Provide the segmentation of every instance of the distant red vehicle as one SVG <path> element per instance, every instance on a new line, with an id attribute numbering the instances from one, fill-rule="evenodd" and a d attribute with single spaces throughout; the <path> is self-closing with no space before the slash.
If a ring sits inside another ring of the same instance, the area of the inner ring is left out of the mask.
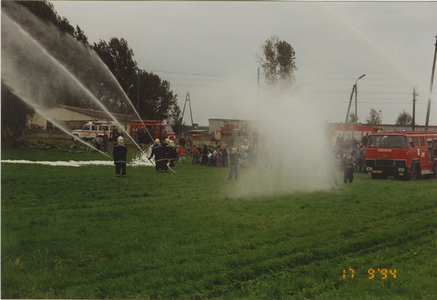
<path id="1" fill-rule="evenodd" d="M 394 132 L 373 133 L 369 137 L 365 163 L 367 172 L 371 173 L 373 179 L 384 179 L 388 176 L 394 176 L 395 178 L 409 180 L 417 180 L 422 176 L 437 177 L 437 132 L 412 132 L 396 131 Z"/>
<path id="2" fill-rule="evenodd" d="M 143 143 L 150 143 L 157 139 L 162 140 L 162 134 L 163 130 L 166 132 L 165 137 L 175 142 L 176 138 L 175 133 L 172 128 L 170 124 L 161 122 L 160 120 L 141 120 L 134 120 L 130 126 L 130 134 L 132 137 L 136 136 L 138 142 Z M 146 128 L 143 127 L 146 126 Z"/>
<path id="3" fill-rule="evenodd" d="M 234 124 L 224 123 L 226 124 L 222 124 L 220 130 L 220 134 L 223 136 L 231 136 L 234 132 L 237 134 L 241 136 L 246 136 L 247 138 L 248 134 L 246 132 L 241 129 L 240 129 L 238 125 Z"/>
<path id="4" fill-rule="evenodd" d="M 194 130 L 189 130 L 188 133 L 192 138 L 199 138 L 206 137 L 207 135 L 207 130 L 192 129 Z"/>

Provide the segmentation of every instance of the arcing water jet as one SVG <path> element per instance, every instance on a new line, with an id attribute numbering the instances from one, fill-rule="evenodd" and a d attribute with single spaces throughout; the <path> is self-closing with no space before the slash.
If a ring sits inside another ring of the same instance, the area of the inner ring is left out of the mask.
<path id="1" fill-rule="evenodd" d="M 64 98 L 73 96 L 86 107 L 96 106 L 102 109 L 119 127 L 123 128 L 119 121 L 112 115 L 103 103 L 96 98 L 95 94 L 111 94 L 115 97 L 122 97 L 130 104 L 137 115 L 141 119 L 130 101 L 108 68 L 95 53 L 71 37 L 66 35 L 61 43 L 59 39 L 59 33 L 56 28 L 43 23 L 21 6 L 13 3 L 6 3 L 2 8 L 2 80 L 18 96 L 64 132 L 71 135 L 53 116 L 44 115 L 44 110 L 62 103 Z M 101 82 L 112 83 L 102 92 L 102 84 L 95 84 L 91 86 L 87 77 L 91 77 L 95 83 Z M 13 19 L 25 20 L 24 24 L 31 24 L 26 28 L 33 32 L 33 36 Z M 126 133 L 141 151 L 141 147 Z M 63 46 L 58 50 L 53 45 Z M 88 87 L 83 83 L 88 81 Z"/>

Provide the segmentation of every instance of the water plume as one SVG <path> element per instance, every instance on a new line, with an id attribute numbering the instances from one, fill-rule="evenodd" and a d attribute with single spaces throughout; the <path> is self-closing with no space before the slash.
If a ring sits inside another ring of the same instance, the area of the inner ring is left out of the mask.
<path id="1" fill-rule="evenodd" d="M 41 111 L 36 103 L 36 102 L 31 99 L 30 99 L 25 96 L 17 94 L 13 89 L 12 92 L 13 93 L 19 98 L 20 98 L 29 105 L 33 108 L 34 108 L 35 112 L 39 114 L 60 128 L 61 130 L 72 138 L 75 138 L 72 133 L 58 123 L 56 119 L 55 119 L 49 114 L 45 113 L 45 111 Z M 81 139 L 78 139 L 79 142 L 90 148 L 91 148 L 100 153 L 111 159 L 113 159 L 111 157 L 102 151 L 98 149 L 91 144 Z"/>
<path id="2" fill-rule="evenodd" d="M 100 59 L 96 53 L 69 35 L 60 33 L 54 26 L 42 22 L 22 6 L 11 2 L 7 2 L 2 5 L 2 80 L 15 94 L 63 131 L 70 135 L 69 130 L 57 121 L 55 116 L 51 116 L 46 113 L 49 109 L 60 104 L 66 104 L 67 99 L 74 102 L 76 106 L 103 110 L 119 127 L 124 128 L 109 110 L 108 107 L 116 108 L 116 103 L 124 103 L 124 105 L 130 105 L 134 112 L 138 114 L 118 82 L 108 68 Z M 133 141 L 137 147 L 141 150 L 138 144 Z M 127 131 L 126 135 L 132 139 Z"/>
<path id="3" fill-rule="evenodd" d="M 252 154 L 253 164 L 247 170 L 240 169 L 239 183 L 231 193 L 235 196 L 257 196 L 280 195 L 298 192 L 308 192 L 327 189 L 331 187 L 333 183 L 330 173 L 334 170 L 330 153 L 331 149 L 325 134 L 325 128 L 326 124 L 321 117 L 321 113 L 311 99 L 306 99 L 296 92 L 280 93 L 267 89 L 260 94 L 258 101 L 258 129 L 259 141 L 254 154 Z"/>

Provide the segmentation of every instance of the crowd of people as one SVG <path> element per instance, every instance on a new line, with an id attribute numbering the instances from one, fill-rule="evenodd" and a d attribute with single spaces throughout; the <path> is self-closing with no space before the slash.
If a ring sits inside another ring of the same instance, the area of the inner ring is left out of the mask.
<path id="1" fill-rule="evenodd" d="M 169 171 L 169 168 L 175 167 L 174 162 L 178 161 L 180 165 L 186 163 L 186 156 L 191 156 L 191 164 L 208 167 L 223 168 L 230 167 L 233 175 L 238 179 L 238 168 L 247 168 L 250 149 L 247 140 L 244 140 L 241 145 L 230 149 L 220 141 L 220 135 L 214 135 L 209 144 L 199 144 L 195 145 L 191 137 L 185 138 L 183 134 L 178 141 L 178 146 L 175 142 L 168 139 L 156 139 L 153 145 L 151 153 L 148 157 L 149 160 L 154 158 L 155 162 L 155 171 L 158 173 L 165 173 Z"/>
<path id="2" fill-rule="evenodd" d="M 218 133 L 212 136 L 210 145 L 204 144 L 202 148 L 200 144 L 195 145 L 192 137 L 185 138 L 183 134 L 178 141 L 178 145 L 173 141 L 166 138 L 161 139 L 157 138 L 153 143 L 151 153 L 147 158 L 150 160 L 154 158 L 155 171 L 158 173 L 166 173 L 174 167 L 177 160 L 181 164 L 185 164 L 187 155 L 191 156 L 191 164 L 196 165 L 221 168 L 231 167 L 230 179 L 235 176 L 236 181 L 238 178 L 238 168 L 248 168 L 248 158 L 249 146 L 246 139 L 241 145 L 230 150 L 220 142 L 221 135 Z M 122 135 L 119 135 L 113 150 L 113 156 L 114 164 L 116 168 L 115 172 L 117 177 L 126 176 L 126 163 L 127 149 Z M 104 152 L 107 153 L 108 139 L 105 132 L 104 141 Z M 100 142 L 98 138 L 94 138 L 94 142 L 96 149 L 100 150 Z"/>

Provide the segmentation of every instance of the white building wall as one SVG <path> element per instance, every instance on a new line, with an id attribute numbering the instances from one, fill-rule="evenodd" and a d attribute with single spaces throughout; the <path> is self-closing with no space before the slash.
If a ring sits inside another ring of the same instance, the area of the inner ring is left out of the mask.
<path id="1" fill-rule="evenodd" d="M 43 111 L 43 114 L 50 116 L 55 120 L 64 121 L 85 121 L 98 120 L 98 118 L 90 116 L 69 110 L 61 107 L 56 107 Z M 41 115 L 36 112 L 28 121 L 28 126 L 36 125 L 44 129 L 48 128 L 47 127 L 47 119 Z"/>

